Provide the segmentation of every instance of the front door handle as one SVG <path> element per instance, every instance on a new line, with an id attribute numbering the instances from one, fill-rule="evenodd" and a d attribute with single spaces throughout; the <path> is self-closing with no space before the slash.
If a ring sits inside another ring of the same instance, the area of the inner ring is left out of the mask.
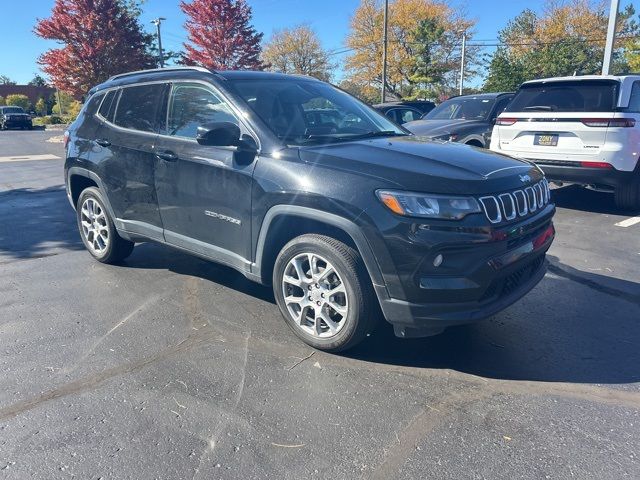
<path id="1" fill-rule="evenodd" d="M 179 158 L 178 157 L 175 153 L 169 150 L 164 151 L 156 153 L 156 155 L 159 159 L 171 162 L 175 161 Z"/>
<path id="2" fill-rule="evenodd" d="M 103 147 L 107 147 L 111 145 L 111 142 L 106 139 L 96 139 L 95 142 L 96 143 L 101 146 Z"/>

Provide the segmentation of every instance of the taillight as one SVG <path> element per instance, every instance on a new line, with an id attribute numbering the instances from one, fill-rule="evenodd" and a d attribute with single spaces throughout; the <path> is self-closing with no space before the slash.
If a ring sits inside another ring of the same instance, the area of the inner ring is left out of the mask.
<path id="1" fill-rule="evenodd" d="M 65 151 L 67 148 L 70 140 L 70 136 L 68 131 L 65 131 L 64 134 L 64 145 Z"/>
<path id="2" fill-rule="evenodd" d="M 609 168 L 607 169 L 613 168 L 611 164 L 604 162 L 587 162 L 581 161 L 583 162 L 580 162 L 581 167 L 588 168 Z"/>
<path id="3" fill-rule="evenodd" d="M 635 127 L 635 119 L 631 118 L 599 118 L 601 119 L 594 118 L 589 119 L 583 119 L 581 120 L 583 124 L 589 127 Z"/>
<path id="4" fill-rule="evenodd" d="M 496 119 L 496 125 L 505 126 L 509 126 L 514 124 L 519 120 L 516 118 L 512 118 L 500 117 Z"/>

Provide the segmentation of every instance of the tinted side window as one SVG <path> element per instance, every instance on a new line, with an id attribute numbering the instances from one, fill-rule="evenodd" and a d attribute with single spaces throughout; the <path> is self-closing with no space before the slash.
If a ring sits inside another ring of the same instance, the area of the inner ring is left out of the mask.
<path id="1" fill-rule="evenodd" d="M 187 138 L 195 138 L 198 127 L 205 126 L 214 122 L 229 122 L 240 125 L 228 104 L 203 84 L 174 84 L 169 103 L 167 134 Z"/>
<path id="2" fill-rule="evenodd" d="M 103 101 L 99 109 L 98 114 L 102 117 L 112 122 L 112 116 L 115 105 L 114 99 L 115 99 L 118 90 L 113 90 L 108 92 Z"/>
<path id="3" fill-rule="evenodd" d="M 399 123 L 403 124 L 412 121 L 420 119 L 421 113 L 415 110 L 411 109 L 399 109 L 397 112 L 399 119 Z"/>
<path id="4" fill-rule="evenodd" d="M 145 132 L 151 132 L 155 131 L 155 126 L 156 112 L 162 96 L 164 85 L 160 84 L 150 84 L 123 88 L 118 103 L 114 121 L 115 124 L 124 128 L 134 129 Z"/>
<path id="5" fill-rule="evenodd" d="M 509 96 L 505 97 L 503 97 L 498 100 L 496 104 L 493 116 L 496 117 L 500 115 L 505 109 L 513 97 Z"/>
<path id="6" fill-rule="evenodd" d="M 628 109 L 626 109 L 630 112 L 640 112 L 640 81 L 635 81 L 633 84 L 630 97 Z"/>

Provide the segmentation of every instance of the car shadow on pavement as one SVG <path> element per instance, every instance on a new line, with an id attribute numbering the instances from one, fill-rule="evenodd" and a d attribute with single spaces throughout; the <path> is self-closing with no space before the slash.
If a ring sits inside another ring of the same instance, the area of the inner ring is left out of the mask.
<path id="1" fill-rule="evenodd" d="M 535 290 L 504 312 L 477 324 L 451 328 L 438 336 L 419 339 L 401 339 L 394 336 L 392 326 L 382 320 L 374 333 L 355 349 L 338 355 L 358 360 L 414 368 L 450 369 L 487 378 L 536 381 L 579 383 L 624 384 L 640 381 L 640 351 L 637 347 L 637 340 L 640 336 L 640 284 L 591 274 L 587 276 L 564 265 L 553 258 L 552 270 Z M 159 245 L 149 243 L 136 246 L 133 255 L 122 264 L 128 268 L 165 269 L 183 275 L 196 276 L 272 304 L 274 300 L 271 289 L 254 283 L 232 269 Z M 264 316 L 264 322 L 274 322 L 273 328 L 281 328 L 286 335 L 288 330 L 278 315 Z M 576 275 L 585 281 L 576 281 Z"/>
<path id="2" fill-rule="evenodd" d="M 69 203 L 63 185 L 39 189 L 19 188 L 0 192 L 0 263 L 6 263 L 11 260 L 35 258 L 52 255 L 67 250 L 77 250 L 83 248 L 76 224 L 75 215 Z"/>
<path id="3" fill-rule="evenodd" d="M 515 380 L 579 383 L 622 384 L 640 382 L 640 350 L 637 345 L 640 334 L 640 284 L 593 274 L 587 275 L 560 263 L 552 258 L 549 273 L 532 292 L 500 314 L 476 324 L 451 328 L 438 336 L 428 338 L 403 340 L 394 337 L 391 326 L 384 324 L 370 340 L 347 354 L 356 359 L 413 367 L 446 368 L 487 378 Z"/>
<path id="4" fill-rule="evenodd" d="M 614 199 L 614 195 L 611 193 L 597 191 L 576 185 L 570 185 L 559 188 L 555 188 L 551 190 L 552 194 L 552 200 L 557 207 L 574 210 L 604 214 L 633 216 L 639 212 L 621 210 L 615 206 Z"/>

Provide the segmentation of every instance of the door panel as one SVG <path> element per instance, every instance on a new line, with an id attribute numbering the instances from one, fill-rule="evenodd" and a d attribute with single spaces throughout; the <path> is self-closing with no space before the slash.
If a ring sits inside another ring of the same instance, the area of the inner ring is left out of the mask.
<path id="1" fill-rule="evenodd" d="M 162 240 L 162 224 L 155 189 L 154 171 L 156 160 L 154 146 L 157 137 L 155 123 L 158 106 L 162 101 L 165 85 L 159 84 L 125 87 L 118 101 L 113 123 L 104 121 L 96 133 L 93 157 L 99 168 L 99 174 L 107 190 L 107 194 L 117 219 L 118 227 L 157 239 Z"/>
<path id="2" fill-rule="evenodd" d="M 250 250 L 251 187 L 255 159 L 238 154 L 235 147 L 221 147 L 201 146 L 195 139 L 197 128 L 215 122 L 228 121 L 241 125 L 223 98 L 206 85 L 192 83 L 175 83 L 172 89 L 168 107 L 166 134 L 159 137 L 155 150 L 160 157 L 157 161 L 155 184 L 164 230 L 165 240 L 169 243 L 220 259 L 237 267 L 248 262 L 251 257 Z"/>

